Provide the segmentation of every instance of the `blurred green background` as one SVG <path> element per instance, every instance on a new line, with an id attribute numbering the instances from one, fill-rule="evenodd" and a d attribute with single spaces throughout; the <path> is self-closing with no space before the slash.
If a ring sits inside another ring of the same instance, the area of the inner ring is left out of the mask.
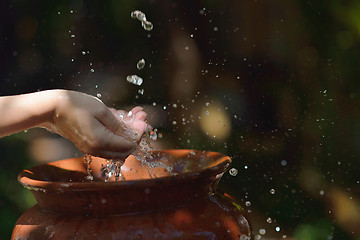
<path id="1" fill-rule="evenodd" d="M 217 151 L 227 154 L 233 159 L 233 167 L 239 171 L 236 176 L 225 174 L 219 188 L 243 202 L 253 224 L 254 235 L 265 238 L 311 240 L 336 239 L 360 239 L 360 110 L 360 46 L 360 1 L 323 0 L 315 1 L 296 0 L 166 1 L 127 1 L 123 0 L 101 1 L 32 1 L 17 0 L 0 2 L 0 96 L 58 88 L 72 89 L 97 96 L 109 106 L 126 109 L 141 104 L 149 114 L 149 121 L 164 136 L 155 143 L 160 148 L 190 148 Z M 17 184 L 17 175 L 22 169 L 48 161 L 81 155 L 69 141 L 42 130 L 35 129 L 0 139 L 0 239 L 9 239 L 17 218 L 35 202 L 29 191 Z M 137 9 L 143 11 L 155 27 L 151 32 L 143 30 L 140 22 L 130 17 L 130 12 Z M 128 74 L 137 74 L 145 80 L 141 86 L 132 85 L 125 80 Z M 142 58 L 146 60 L 146 67 L 139 72 L 135 64 Z"/>

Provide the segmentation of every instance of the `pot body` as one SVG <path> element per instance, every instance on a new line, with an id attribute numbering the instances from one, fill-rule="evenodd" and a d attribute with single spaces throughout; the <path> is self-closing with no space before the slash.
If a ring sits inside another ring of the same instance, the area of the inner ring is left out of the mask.
<path id="1" fill-rule="evenodd" d="M 86 180 L 88 175 L 86 166 L 83 158 L 75 158 L 62 160 L 38 166 L 22 171 L 19 175 L 19 182 L 30 190 L 37 200 L 38 204 L 24 213 L 18 220 L 14 228 L 12 240 L 37 240 L 50 239 L 54 240 L 95 239 L 111 239 L 122 240 L 142 239 L 147 240 L 196 239 L 223 240 L 250 239 L 250 225 L 240 205 L 229 196 L 225 194 L 216 194 L 216 187 L 223 174 L 229 167 L 231 162 L 230 158 L 220 153 L 188 150 L 166 150 L 153 152 L 154 156 L 150 161 L 157 164 L 150 169 L 141 165 L 133 155 L 128 157 L 121 169 L 126 181 L 115 181 L 105 182 L 102 178 L 102 167 L 107 161 L 103 159 L 95 159 L 90 166 L 94 179 L 90 181 Z M 172 168 L 166 170 L 165 165 Z"/>
<path id="2" fill-rule="evenodd" d="M 112 214 L 94 215 L 68 214 L 68 213 L 44 210 L 38 205 L 36 205 L 24 213 L 18 220 L 14 229 L 12 237 L 13 240 L 37 240 L 50 239 L 54 240 L 81 239 L 87 240 L 92 239 L 103 239 L 130 240 L 134 239 L 153 240 L 173 240 L 177 239 L 186 240 L 194 239 L 199 240 L 223 240 L 240 239 L 250 239 L 251 228 L 248 220 L 244 215 L 240 205 L 228 196 L 216 194 L 203 199 L 198 199 L 184 206 L 156 211 L 125 214 Z"/>

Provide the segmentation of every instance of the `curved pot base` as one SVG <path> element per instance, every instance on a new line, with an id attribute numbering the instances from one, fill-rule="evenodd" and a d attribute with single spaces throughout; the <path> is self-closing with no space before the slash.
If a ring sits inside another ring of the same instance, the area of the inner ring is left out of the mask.
<path id="1" fill-rule="evenodd" d="M 251 229 L 248 221 L 244 216 L 238 204 L 235 204 L 231 199 L 224 196 L 212 196 L 207 199 L 200 200 L 186 206 L 173 209 L 152 212 L 123 215 L 112 215 L 92 216 L 68 214 L 44 211 L 37 205 L 25 212 L 18 220 L 14 229 L 12 237 L 13 240 L 38 240 L 49 239 L 56 240 L 75 239 L 79 240 L 100 239 L 133 240 L 131 239 L 156 240 L 173 240 L 177 239 L 186 240 L 194 239 L 199 240 L 224 240 L 239 239 L 241 235 L 250 236 Z"/>

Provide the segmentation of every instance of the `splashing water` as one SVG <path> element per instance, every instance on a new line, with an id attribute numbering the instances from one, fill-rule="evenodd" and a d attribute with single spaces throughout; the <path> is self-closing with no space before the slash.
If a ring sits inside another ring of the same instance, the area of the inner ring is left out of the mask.
<path id="1" fill-rule="evenodd" d="M 151 150 L 156 150 L 154 146 L 151 144 L 151 140 L 157 140 L 158 136 L 158 129 L 152 130 L 147 130 L 140 142 L 136 150 L 131 154 L 140 162 L 142 166 L 146 167 L 148 173 L 151 179 L 157 177 L 154 169 L 158 168 L 162 168 L 170 174 L 174 175 L 173 171 L 173 167 L 166 164 L 166 159 L 156 154 Z M 110 178 L 114 176 L 115 181 L 126 180 L 123 176 L 121 172 L 121 168 L 126 160 L 116 160 L 108 159 L 106 165 L 102 165 L 101 175 L 105 182 L 109 182 Z M 91 156 L 86 154 L 84 157 L 84 160 L 87 167 L 87 172 L 88 174 L 86 178 L 87 180 L 91 181 L 94 179 L 92 175 L 92 171 L 90 167 L 90 164 L 93 160 Z"/>
<path id="2" fill-rule="evenodd" d="M 90 167 L 90 164 L 92 161 L 91 155 L 85 154 L 84 159 L 85 163 L 87 167 L 87 174 L 88 174 L 86 178 L 88 180 L 92 181 L 93 179 L 93 177 L 91 173 L 92 171 Z"/>
<path id="3" fill-rule="evenodd" d="M 113 161 L 115 160 L 107 160 L 107 164 L 106 165 L 102 167 L 102 178 L 103 176 L 105 178 L 105 182 L 109 182 L 111 177 L 113 176 L 115 177 L 115 181 L 124 180 L 125 180 L 122 175 L 121 170 L 121 168 L 125 161 L 119 160 Z"/>
<path id="4" fill-rule="evenodd" d="M 153 25 L 149 20 L 148 22 L 144 13 L 138 10 L 134 10 L 136 11 L 131 12 L 131 17 L 135 19 L 138 19 L 140 22 L 141 20 L 142 26 L 145 30 L 150 31 L 153 29 Z"/>

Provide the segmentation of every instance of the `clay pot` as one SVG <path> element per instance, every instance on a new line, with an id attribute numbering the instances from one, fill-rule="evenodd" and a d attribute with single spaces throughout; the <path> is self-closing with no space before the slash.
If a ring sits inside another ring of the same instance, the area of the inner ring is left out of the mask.
<path id="1" fill-rule="evenodd" d="M 250 239 L 250 225 L 242 210 L 241 206 L 225 194 L 216 194 L 215 189 L 220 179 L 231 163 L 231 159 L 219 153 L 188 150 L 167 150 L 154 152 L 156 157 L 150 161 L 155 163 L 161 161 L 164 165 L 149 169 L 132 156 L 127 158 L 122 168 L 123 175 L 126 180 L 105 182 L 103 178 L 101 164 L 105 164 L 107 160 L 95 157 L 91 164 L 94 181 L 86 180 L 87 173 L 83 158 L 75 158 L 58 161 L 34 167 L 19 174 L 19 182 L 31 191 L 39 203 L 27 211 L 19 218 L 13 230 L 12 239 L 17 240 L 23 239 L 32 240 L 51 239 L 55 240 L 76 239 L 123 239 L 127 240 L 136 239 L 146 239 L 150 240 L 161 239 L 225 239 Z M 165 165 L 173 167 L 171 171 L 166 170 Z"/>

